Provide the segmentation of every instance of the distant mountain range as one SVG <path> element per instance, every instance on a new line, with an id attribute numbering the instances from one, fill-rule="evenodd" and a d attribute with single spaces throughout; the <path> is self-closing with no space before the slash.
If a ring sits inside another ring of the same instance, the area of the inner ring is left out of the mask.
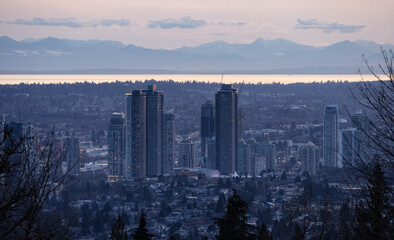
<path id="1" fill-rule="evenodd" d="M 233 44 L 222 41 L 217 41 L 203 44 L 196 47 L 185 47 L 172 50 L 150 49 L 131 45 L 125 45 L 120 42 L 93 40 L 88 41 L 61 39 L 51 37 L 43 39 L 26 39 L 19 42 L 4 35 L 0 40 L 0 73 L 44 73 L 65 74 L 69 73 L 90 74 L 173 73 L 225 73 L 256 74 L 260 73 L 283 74 L 356 74 L 358 69 L 363 68 L 362 55 L 364 54 L 370 63 L 374 64 L 382 60 L 380 48 L 389 49 L 394 49 L 394 45 L 390 44 L 379 45 L 371 41 L 345 41 L 323 47 L 318 47 L 303 45 L 284 39 L 267 40 L 260 38 L 249 44 Z"/>

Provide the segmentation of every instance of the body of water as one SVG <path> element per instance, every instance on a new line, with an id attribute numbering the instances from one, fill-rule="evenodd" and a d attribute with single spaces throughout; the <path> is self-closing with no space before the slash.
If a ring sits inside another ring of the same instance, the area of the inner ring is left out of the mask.
<path id="1" fill-rule="evenodd" d="M 70 74 L 42 74 L 44 75 L 36 74 L 32 75 L 24 74 L 13 74 L 7 75 L 0 75 L 0 85 L 11 84 L 18 84 L 23 83 L 27 84 L 38 83 L 44 84 L 57 83 L 62 83 L 91 82 L 97 83 L 121 81 L 141 81 L 155 79 L 153 80 L 164 81 L 172 80 L 178 82 L 190 81 L 226 83 L 239 83 L 243 82 L 248 83 L 280 83 L 287 84 L 300 82 L 305 83 L 335 81 L 345 81 L 354 82 L 361 81 L 362 77 L 360 75 L 268 75 L 262 74 L 256 75 L 250 74 L 235 74 L 223 75 L 223 81 L 222 79 L 222 75 L 202 74 L 126 74 L 112 75 L 108 74 L 92 75 L 88 74 L 84 75 Z M 376 80 L 372 75 L 366 75 L 362 78 L 365 80 Z"/>

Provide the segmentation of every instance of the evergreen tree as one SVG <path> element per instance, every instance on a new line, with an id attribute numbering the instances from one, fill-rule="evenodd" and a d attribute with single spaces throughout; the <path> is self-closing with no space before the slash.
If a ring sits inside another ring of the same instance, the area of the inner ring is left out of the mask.
<path id="1" fill-rule="evenodd" d="M 273 240 L 272 236 L 269 231 L 266 225 L 263 223 L 260 228 L 259 230 L 257 239 L 260 240 Z"/>
<path id="2" fill-rule="evenodd" d="M 226 198 L 224 194 L 222 192 L 219 196 L 219 197 L 216 207 L 215 212 L 218 213 L 222 213 L 224 210 L 226 203 Z"/>
<path id="3" fill-rule="evenodd" d="M 368 178 L 368 196 L 358 203 L 356 207 L 355 239 L 373 239 L 377 240 L 384 239 L 394 239 L 394 227 L 392 221 L 394 213 L 394 207 L 390 203 L 389 198 L 391 190 L 384 178 L 384 173 L 379 162 L 376 162 L 371 174 Z"/>
<path id="4" fill-rule="evenodd" d="M 133 239 L 138 240 L 149 240 L 153 238 L 153 234 L 151 234 L 149 233 L 147 228 L 146 227 L 147 223 L 146 218 L 146 216 L 143 210 L 141 213 L 141 215 L 139 225 L 136 229 L 134 234 L 132 234 Z"/>
<path id="5" fill-rule="evenodd" d="M 214 220 L 219 227 L 219 234 L 217 237 L 218 240 L 231 240 L 235 239 L 239 240 L 250 239 L 255 239 L 255 235 L 252 233 L 254 229 L 253 225 L 247 224 L 247 219 L 246 214 L 248 210 L 248 206 L 246 202 L 237 194 L 235 190 L 233 190 L 233 194 L 228 200 L 226 208 L 226 213 L 224 217 Z"/>
<path id="6" fill-rule="evenodd" d="M 112 226 L 111 230 L 111 234 L 110 239 L 113 240 L 127 240 L 127 232 L 125 229 L 125 227 L 122 219 L 119 213 L 116 221 Z"/>

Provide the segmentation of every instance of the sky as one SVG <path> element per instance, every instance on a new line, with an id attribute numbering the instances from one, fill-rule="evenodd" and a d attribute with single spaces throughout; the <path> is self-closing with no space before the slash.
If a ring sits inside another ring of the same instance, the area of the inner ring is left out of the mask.
<path id="1" fill-rule="evenodd" d="M 120 41 L 125 44 L 132 44 L 143 47 L 159 49 L 172 49 L 185 46 L 196 46 L 200 44 L 220 40 L 232 43 L 251 43 L 258 38 L 271 39 L 284 38 L 302 44 L 318 46 L 324 46 L 346 40 L 370 40 L 381 44 L 386 43 L 394 43 L 394 16 L 392 12 L 394 5 L 394 0 L 236 0 L 86 0 L 0 0 L 0 35 L 7 36 L 19 40 L 30 38 L 41 38 L 52 37 L 83 40 L 99 39 Z"/>

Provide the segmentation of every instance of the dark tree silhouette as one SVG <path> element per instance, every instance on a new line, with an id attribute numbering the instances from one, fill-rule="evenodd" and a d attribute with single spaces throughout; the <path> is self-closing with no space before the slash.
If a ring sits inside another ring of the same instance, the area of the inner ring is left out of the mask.
<path id="1" fill-rule="evenodd" d="M 255 227 L 247 223 L 247 219 L 246 214 L 248 210 L 248 204 L 237 194 L 235 190 L 233 190 L 233 194 L 228 200 L 226 208 L 226 213 L 224 217 L 214 220 L 219 227 L 219 234 L 217 237 L 218 240 L 224 240 L 241 239 L 239 240 L 248 239 L 255 239 L 256 236 L 253 233 Z"/>
<path id="2" fill-rule="evenodd" d="M 372 82 L 366 81 L 361 81 L 358 85 L 359 94 L 354 92 L 353 95 L 360 105 L 367 109 L 370 113 L 371 117 L 367 118 L 366 126 L 360 126 L 362 132 L 365 137 L 364 141 L 368 143 L 368 147 L 363 152 L 365 156 L 363 155 L 357 165 L 353 166 L 356 170 L 365 176 L 371 176 L 375 164 L 370 164 L 373 159 L 379 159 L 379 163 L 386 171 L 386 177 L 393 181 L 394 167 L 394 100 L 394 76 L 393 63 L 394 55 L 391 50 L 388 52 L 382 49 L 382 53 L 384 64 L 379 64 L 378 69 L 382 73 L 380 76 L 370 64 L 364 56 L 364 60 L 369 71 L 377 80 Z"/>
<path id="3" fill-rule="evenodd" d="M 338 223 L 338 232 L 337 234 L 339 239 L 348 240 L 352 239 L 352 227 L 354 220 L 354 215 L 353 215 L 351 210 L 348 205 L 350 204 L 347 200 L 345 203 L 343 203 L 339 212 L 338 220 L 337 225 Z"/>
<path id="4" fill-rule="evenodd" d="M 123 222 L 122 218 L 119 213 L 115 223 L 112 226 L 111 230 L 111 234 L 110 239 L 113 240 L 126 240 L 128 239 L 127 232 L 125 229 L 125 226 Z"/>
<path id="5" fill-rule="evenodd" d="M 384 64 L 379 64 L 378 68 L 381 73 L 377 73 L 364 56 L 366 65 L 369 71 L 377 80 L 373 82 L 361 81 L 358 86 L 360 97 L 353 93 L 354 96 L 359 103 L 368 110 L 373 117 L 367 117 L 366 126 L 360 126 L 362 132 L 364 137 L 364 151 L 360 154 L 358 162 L 351 167 L 357 172 L 360 176 L 368 181 L 367 188 L 360 184 L 361 192 L 355 196 L 357 200 L 356 211 L 356 218 L 354 230 L 355 238 L 362 239 L 394 239 L 394 234 L 393 217 L 394 213 L 393 200 L 393 188 L 387 183 L 392 183 L 394 171 L 394 77 L 393 62 L 394 56 L 391 50 L 388 52 L 382 49 L 382 53 Z"/>
<path id="6" fill-rule="evenodd" d="M 219 197 L 215 210 L 216 213 L 222 213 L 224 210 L 226 203 L 226 198 L 224 194 L 222 192 L 219 196 Z"/>
<path id="7" fill-rule="evenodd" d="M 307 230 L 310 229 L 312 220 L 311 217 L 312 210 L 309 201 L 304 201 L 300 199 L 292 199 L 283 205 L 283 209 L 284 216 L 279 223 L 279 227 L 283 229 L 286 235 L 292 239 L 297 240 L 302 240 L 306 238 Z"/>
<path id="8" fill-rule="evenodd" d="M 272 236 L 269 231 L 266 225 L 263 223 L 259 229 L 258 235 L 257 239 L 260 240 L 273 240 Z"/>
<path id="9" fill-rule="evenodd" d="M 146 227 L 147 224 L 145 212 L 143 210 L 141 213 L 139 225 L 136 229 L 134 233 L 135 234 L 132 234 L 133 239 L 138 240 L 148 240 L 152 239 L 154 235 L 149 233 L 147 228 Z"/>
<path id="10" fill-rule="evenodd" d="M 54 216 L 48 217 L 50 213 L 42 211 L 49 197 L 61 188 L 66 181 L 66 177 L 68 173 L 62 173 L 62 162 L 64 158 L 64 154 L 58 152 L 56 138 L 53 130 L 47 135 L 40 139 L 40 145 L 37 144 L 38 137 L 32 134 L 26 136 L 22 132 L 22 124 L 10 125 L 6 123 L 0 126 L 0 239 L 10 239 L 50 238 L 54 239 L 58 236 L 64 239 L 68 238 L 66 220 L 62 221 L 63 217 L 55 218 Z M 69 171 L 73 166 L 68 166 Z M 46 220 L 50 218 L 51 222 Z"/>
<path id="11" fill-rule="evenodd" d="M 383 172 L 379 163 L 377 163 L 373 170 L 372 176 L 369 177 L 368 182 L 368 198 L 362 199 L 356 207 L 355 239 L 394 239 L 394 227 L 392 222 L 394 214 L 394 207 L 390 204 L 389 199 L 391 195 L 390 192 L 390 188 L 385 181 Z"/>

